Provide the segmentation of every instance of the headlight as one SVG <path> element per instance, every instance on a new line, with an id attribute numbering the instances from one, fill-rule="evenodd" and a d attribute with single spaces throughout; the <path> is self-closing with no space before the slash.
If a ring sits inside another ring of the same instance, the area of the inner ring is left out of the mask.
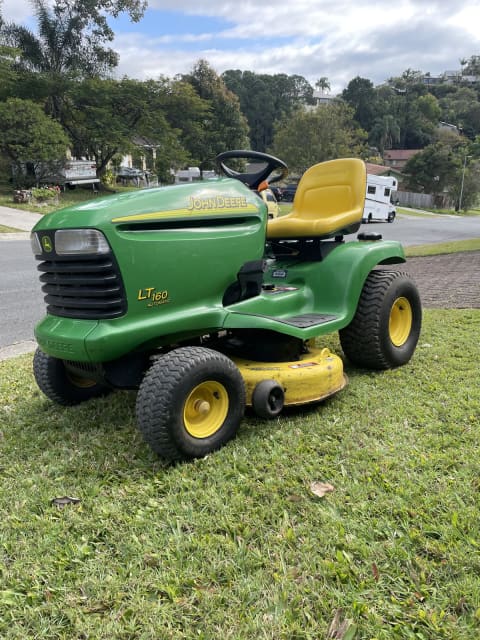
<path id="1" fill-rule="evenodd" d="M 55 250 L 58 255 L 72 255 L 95 254 L 104 254 L 109 252 L 110 248 L 104 235 L 99 231 L 95 229 L 64 229 L 55 231 Z"/>
<path id="2" fill-rule="evenodd" d="M 35 256 L 43 254 L 42 253 L 42 248 L 37 234 L 35 233 L 31 233 L 30 236 L 31 247 L 32 251 Z"/>

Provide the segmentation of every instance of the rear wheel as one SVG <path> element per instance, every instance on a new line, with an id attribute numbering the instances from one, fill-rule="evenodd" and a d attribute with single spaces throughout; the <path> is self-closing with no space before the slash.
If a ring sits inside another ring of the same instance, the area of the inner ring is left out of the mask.
<path id="1" fill-rule="evenodd" d="M 362 291 L 355 316 L 350 324 L 339 332 L 342 348 L 346 356 L 352 363 L 362 367 L 377 369 L 386 369 L 400 366 L 408 362 L 414 353 L 421 329 L 421 304 L 419 294 L 415 284 L 406 273 L 391 271 L 374 270 L 369 274 Z"/>
<path id="2" fill-rule="evenodd" d="M 147 373 L 139 389 L 136 406 L 138 425 L 144 439 L 157 454 L 164 458 L 172 460 L 201 457 L 221 447 L 236 435 L 245 407 L 245 390 L 242 377 L 235 364 L 226 356 L 213 350 L 200 347 L 185 347 L 174 350 L 158 359 Z"/>
<path id="3" fill-rule="evenodd" d="M 395 219 L 395 212 L 390 212 L 388 215 L 387 222 L 392 224 Z"/>
<path id="4" fill-rule="evenodd" d="M 51 400 L 61 405 L 68 406 L 72 406 L 93 398 L 107 395 L 111 389 L 91 379 L 78 376 L 69 371 L 63 360 L 55 358 L 43 352 L 41 349 L 37 348 L 33 360 L 33 370 L 35 379 L 41 391 Z"/>

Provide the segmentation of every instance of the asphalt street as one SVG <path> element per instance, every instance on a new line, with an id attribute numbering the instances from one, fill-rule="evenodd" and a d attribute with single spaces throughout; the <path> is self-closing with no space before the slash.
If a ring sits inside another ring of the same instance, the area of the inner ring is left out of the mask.
<path id="1" fill-rule="evenodd" d="M 43 297 L 41 293 L 35 261 L 30 248 L 30 243 L 28 239 L 1 241 L 0 247 L 0 349 L 17 342 L 30 341 L 34 339 L 33 330 L 35 323 L 40 320 L 44 312 Z"/>
<path id="2" fill-rule="evenodd" d="M 475 238 L 480 238 L 480 216 L 470 217 L 459 217 L 452 215 L 408 215 L 400 214 L 392 224 L 383 222 L 366 224 L 362 225 L 362 231 L 373 231 L 381 233 L 384 240 L 396 240 L 402 242 L 404 246 L 444 242 L 452 240 L 463 240 Z"/>
<path id="3" fill-rule="evenodd" d="M 34 327 L 44 314 L 44 304 L 39 284 L 36 262 L 31 254 L 28 231 L 38 219 L 39 215 L 9 210 L 5 213 L 6 208 L 0 207 L 0 224 L 20 228 L 25 232 L 17 234 L 0 234 L 0 359 L 23 352 L 34 350 Z M 480 217 L 458 218 L 454 216 L 423 215 L 419 216 L 407 215 L 399 215 L 393 223 L 374 223 L 362 225 L 362 231 L 374 231 L 382 234 L 384 239 L 401 241 L 405 245 L 410 245 L 476 238 L 480 238 Z"/>

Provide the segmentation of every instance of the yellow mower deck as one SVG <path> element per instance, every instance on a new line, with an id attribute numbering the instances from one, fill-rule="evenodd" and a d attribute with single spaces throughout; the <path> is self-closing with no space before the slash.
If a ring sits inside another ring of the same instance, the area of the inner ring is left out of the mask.
<path id="1" fill-rule="evenodd" d="M 276 380 L 283 388 L 285 395 L 285 406 L 292 406 L 319 401 L 343 389 L 347 383 L 347 379 L 343 372 L 343 364 L 340 358 L 325 348 L 321 349 L 309 348 L 308 353 L 302 355 L 299 360 L 288 362 L 258 362 L 249 360 L 233 358 L 244 380 L 246 389 L 246 404 L 252 406 L 252 394 L 257 384 L 266 379 Z"/>

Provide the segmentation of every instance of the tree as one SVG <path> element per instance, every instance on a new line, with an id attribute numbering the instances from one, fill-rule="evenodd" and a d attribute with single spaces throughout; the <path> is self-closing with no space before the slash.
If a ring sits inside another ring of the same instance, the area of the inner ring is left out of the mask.
<path id="1" fill-rule="evenodd" d="M 0 100 L 4 100 L 12 96 L 17 79 L 14 67 L 16 51 L 10 47 L 0 45 L 0 75 L 1 79 L 0 88 Z M 0 18 L 0 26 L 1 24 L 1 16 Z"/>
<path id="2" fill-rule="evenodd" d="M 394 144 L 399 142 L 400 138 L 400 126 L 394 115 L 384 115 L 380 118 L 377 118 L 374 123 L 369 138 L 370 142 L 376 146 L 382 155 L 385 149 L 392 149 Z"/>
<path id="3" fill-rule="evenodd" d="M 480 104 L 477 93 L 474 89 L 466 87 L 457 87 L 455 92 L 451 92 L 440 99 L 441 116 L 444 121 L 457 125 L 468 138 L 472 140 L 480 133 Z"/>
<path id="4" fill-rule="evenodd" d="M 1 35 L 10 45 L 18 48 L 20 52 L 19 67 L 32 71 L 58 73 L 74 72 L 89 76 L 102 75 L 112 69 L 118 62 L 118 55 L 104 45 L 113 40 L 114 34 L 107 21 L 108 14 L 116 17 L 123 12 L 127 12 L 135 23 L 142 17 L 146 4 L 143 0 L 54 0 L 52 7 L 46 0 L 32 0 L 38 25 L 38 35 L 22 25 L 4 24 L 1 30 Z"/>
<path id="5" fill-rule="evenodd" d="M 46 168 L 50 165 L 58 164 L 65 156 L 69 141 L 60 124 L 45 114 L 40 106 L 32 102 L 15 98 L 11 98 L 0 104 L 0 151 L 10 159 L 17 180 L 21 181 L 25 179 L 25 169 L 28 162 L 31 169 L 32 182 L 40 175 L 42 168 Z"/>
<path id="6" fill-rule="evenodd" d="M 408 176 L 407 187 L 414 191 L 424 191 L 425 193 L 436 194 L 448 190 L 450 186 L 454 183 L 459 167 L 458 158 L 450 146 L 440 142 L 436 142 L 426 147 L 421 151 L 413 156 L 405 165 L 404 172 Z"/>
<path id="7" fill-rule="evenodd" d="M 221 76 L 228 88 L 238 96 L 242 112 L 248 120 L 250 143 L 251 148 L 260 151 L 264 151 L 272 145 L 275 121 L 286 115 L 291 113 L 300 106 L 306 104 L 313 104 L 313 89 L 306 79 L 301 76 L 281 74 L 272 75 L 255 73 L 250 71 L 228 70 Z"/>
<path id="8" fill-rule="evenodd" d="M 341 94 L 342 99 L 350 105 L 354 110 L 354 118 L 362 128 L 368 131 L 372 128 L 376 115 L 376 109 L 378 108 L 377 95 L 372 82 L 369 80 L 358 76 L 351 80 Z"/>
<path id="9" fill-rule="evenodd" d="M 480 191 L 480 161 L 474 159 L 472 160 L 466 156 L 464 157 L 465 167 L 463 166 L 451 191 L 451 194 L 454 199 L 456 211 L 462 210 L 465 211 L 475 206 L 478 202 Z"/>
<path id="10" fill-rule="evenodd" d="M 199 140 L 203 140 L 205 133 L 205 123 L 210 118 L 211 106 L 209 102 L 201 98 L 191 84 L 180 79 L 172 80 L 164 78 L 159 81 L 162 85 L 160 101 L 162 110 L 167 121 L 177 135 L 179 143 L 184 151 L 183 158 L 180 154 L 170 167 L 176 169 L 198 164 L 197 156 Z"/>
<path id="11" fill-rule="evenodd" d="M 329 81 L 328 77 L 322 76 L 316 81 L 315 86 L 316 88 L 322 92 L 322 93 L 330 90 L 331 89 L 331 85 Z"/>
<path id="12" fill-rule="evenodd" d="M 62 120 L 63 97 L 72 79 L 106 76 L 118 63 L 118 55 L 106 45 L 113 40 L 114 34 L 107 22 L 107 15 L 117 16 L 120 12 L 127 12 L 134 21 L 139 20 L 145 7 L 144 0 L 57 0 L 52 5 L 46 0 L 32 0 L 36 14 L 38 34 L 24 26 L 15 24 L 3 24 L 0 29 L 0 44 L 15 47 L 18 51 L 16 65 L 17 71 L 23 74 L 24 83 L 28 86 L 34 85 L 38 93 L 36 97 L 44 97 L 46 105 L 46 112 L 58 119 Z"/>
<path id="13" fill-rule="evenodd" d="M 475 143 L 465 144 L 465 138 L 454 135 L 443 135 L 438 137 L 438 141 L 428 146 L 409 160 L 406 165 L 404 171 L 408 176 L 407 187 L 413 190 L 434 194 L 447 193 L 454 202 L 456 210 L 468 208 L 477 201 L 480 190 L 480 166 L 478 154 L 480 149 L 480 144 Z"/>
<path id="14" fill-rule="evenodd" d="M 118 155 L 138 150 L 135 144 L 135 137 L 144 137 L 162 149 L 162 157 L 166 160 L 170 159 L 169 150 L 175 148 L 178 152 L 177 136 L 168 123 L 162 109 L 163 85 L 154 81 L 144 82 L 125 78 L 120 81 L 94 78 L 75 84 L 69 94 L 69 109 L 65 116 L 65 125 L 72 140 L 72 150 L 75 155 L 95 158 L 98 175 L 102 175 L 110 161 Z"/>
<path id="15" fill-rule="evenodd" d="M 275 134 L 272 152 L 286 161 L 291 170 L 302 173 L 310 166 L 321 161 L 337 158 L 362 155 L 367 134 L 357 126 L 353 119 L 353 109 L 344 103 L 339 102 L 326 105 L 322 105 L 311 111 L 299 109 L 294 114 L 279 121 L 275 129 Z"/>
<path id="16" fill-rule="evenodd" d="M 209 110 L 205 117 L 201 133 L 198 139 L 192 142 L 192 152 L 201 170 L 213 168 L 215 163 L 215 157 L 221 152 L 227 149 L 244 148 L 248 145 L 248 126 L 246 120 L 241 111 L 238 97 L 229 90 L 220 76 L 214 71 L 206 60 L 199 60 L 190 73 L 181 78 L 191 84 L 198 96 L 208 104 Z"/>
<path id="17" fill-rule="evenodd" d="M 469 58 L 460 60 L 462 68 L 462 75 L 467 75 L 480 76 L 480 55 L 473 55 Z"/>

